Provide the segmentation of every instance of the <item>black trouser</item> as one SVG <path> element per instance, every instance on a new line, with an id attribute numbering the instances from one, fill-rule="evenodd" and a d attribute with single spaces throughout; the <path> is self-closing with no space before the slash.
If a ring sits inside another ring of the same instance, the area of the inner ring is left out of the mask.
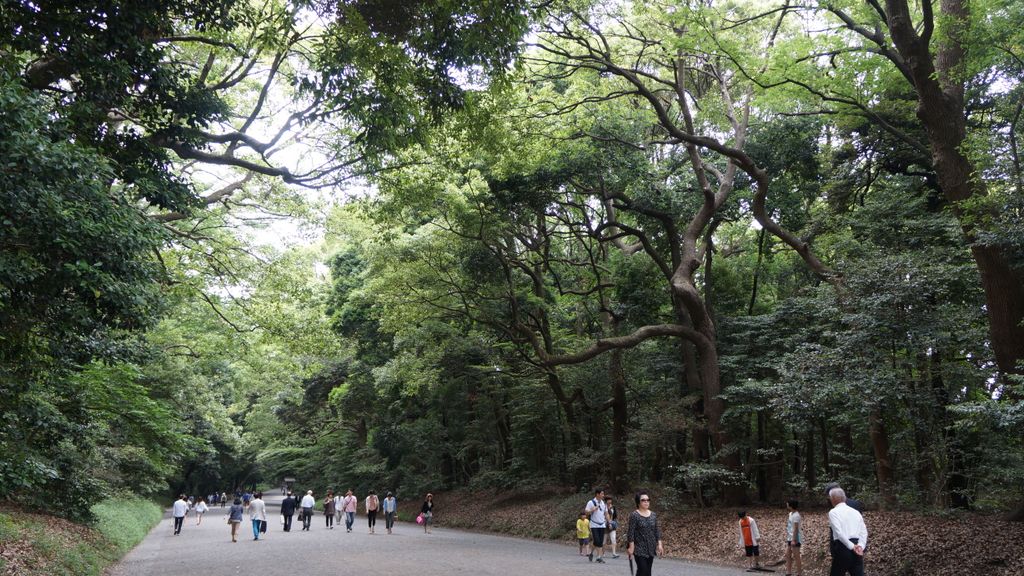
<path id="1" fill-rule="evenodd" d="M 863 557 L 848 549 L 844 546 L 834 544 L 832 551 L 832 560 L 830 576 L 843 576 L 847 574 L 851 576 L 864 576 L 864 572 Z"/>
<path id="2" fill-rule="evenodd" d="M 289 532 L 292 524 L 293 515 L 284 515 L 284 525 L 283 529 L 285 532 Z"/>
<path id="3" fill-rule="evenodd" d="M 376 510 L 372 510 L 367 512 L 368 521 L 368 525 L 371 529 L 375 527 L 375 521 L 377 512 Z"/>
<path id="4" fill-rule="evenodd" d="M 390 530 L 393 528 L 395 520 L 395 512 L 386 512 L 385 514 L 386 530 Z"/>
<path id="5" fill-rule="evenodd" d="M 654 557 L 650 557 L 634 555 L 634 559 L 636 562 L 636 576 L 651 576 Z"/>
<path id="6" fill-rule="evenodd" d="M 178 534 L 181 531 L 184 519 L 184 516 L 180 517 L 174 517 L 174 534 Z"/>
<path id="7" fill-rule="evenodd" d="M 312 508 L 303 508 L 302 512 L 303 530 L 309 530 L 310 527 L 313 510 Z"/>
<path id="8" fill-rule="evenodd" d="M 333 513 L 325 514 L 326 523 L 326 527 L 331 528 L 333 527 L 334 521 L 334 513 L 332 512 Z"/>

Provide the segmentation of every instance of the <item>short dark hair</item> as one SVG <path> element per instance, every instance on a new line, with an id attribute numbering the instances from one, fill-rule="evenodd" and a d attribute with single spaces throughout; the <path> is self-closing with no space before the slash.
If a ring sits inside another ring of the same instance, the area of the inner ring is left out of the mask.
<path id="1" fill-rule="evenodd" d="M 604 492 L 604 489 L 600 488 L 595 488 L 594 493 L 596 495 Z"/>
<path id="2" fill-rule="evenodd" d="M 787 501 L 787 505 L 794 510 L 796 510 L 799 508 L 799 504 L 798 500 L 794 499 L 790 499 L 788 500 Z"/>
<path id="3" fill-rule="evenodd" d="M 641 489 L 636 492 L 634 498 L 636 506 L 639 506 L 642 496 L 650 496 L 649 492 L 645 489 Z"/>
<path id="4" fill-rule="evenodd" d="M 745 510 L 741 510 L 737 512 L 737 516 L 742 519 L 742 518 L 746 517 L 747 513 L 747 511 Z"/>
<path id="5" fill-rule="evenodd" d="M 263 494 L 261 494 L 263 493 L 258 491 L 258 492 L 255 493 L 255 498 L 260 499 L 261 499 Z"/>
<path id="6" fill-rule="evenodd" d="M 604 501 L 608 501 L 613 500 L 613 497 L 611 496 L 605 496 Z"/>

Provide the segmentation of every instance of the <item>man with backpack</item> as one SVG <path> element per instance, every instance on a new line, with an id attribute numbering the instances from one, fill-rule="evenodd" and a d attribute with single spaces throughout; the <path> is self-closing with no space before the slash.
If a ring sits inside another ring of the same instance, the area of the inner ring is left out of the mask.
<path id="1" fill-rule="evenodd" d="M 608 525 L 607 514 L 608 510 L 604 500 L 604 489 L 596 489 L 594 498 L 587 503 L 585 511 L 589 519 L 589 524 L 591 535 L 591 549 L 587 559 L 601 563 L 605 562 L 603 558 L 604 552 L 603 548 L 605 531 Z M 597 556 L 595 561 L 595 551 Z"/>
<path id="2" fill-rule="evenodd" d="M 369 532 L 371 534 L 375 534 L 375 522 L 377 511 L 379 507 L 379 499 L 374 490 L 370 490 L 365 502 L 365 507 L 367 512 Z"/>

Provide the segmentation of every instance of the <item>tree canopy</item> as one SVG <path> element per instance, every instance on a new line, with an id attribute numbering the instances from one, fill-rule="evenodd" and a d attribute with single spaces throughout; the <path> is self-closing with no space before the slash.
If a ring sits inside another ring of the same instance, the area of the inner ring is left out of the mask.
<path id="1" fill-rule="evenodd" d="M 0 17 L 0 325 L 0 494 L 67 513 L 95 492 L 211 492 L 294 476 L 305 486 L 391 489 L 406 495 L 454 487 L 513 489 L 541 484 L 630 486 L 658 482 L 688 506 L 782 500 L 839 480 L 872 505 L 1022 511 L 1024 470 L 1022 181 L 1018 145 L 1024 104 L 1024 42 L 1014 2 L 708 2 L 337 1 L 296 3 L 199 0 L 188 2 L 4 2 Z"/>

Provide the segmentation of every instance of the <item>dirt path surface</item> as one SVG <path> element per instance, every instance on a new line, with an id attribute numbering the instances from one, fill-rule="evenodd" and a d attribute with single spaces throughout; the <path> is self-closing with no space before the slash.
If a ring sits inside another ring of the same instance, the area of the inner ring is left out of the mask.
<path id="1" fill-rule="evenodd" d="M 344 525 L 327 530 L 322 513 L 315 517 L 310 531 L 303 532 L 298 522 L 291 532 L 284 533 L 279 519 L 280 494 L 266 497 L 270 523 L 268 533 L 254 542 L 247 515 L 240 526 L 238 543 L 232 543 L 225 509 L 215 508 L 206 514 L 200 526 L 189 516 L 180 535 L 174 537 L 169 514 L 143 541 L 109 572 L 109 576 L 225 576 L 242 574 L 264 576 L 336 576 L 340 574 L 358 574 L 362 576 L 416 574 L 420 576 L 474 575 L 515 576 L 581 575 L 592 576 L 630 574 L 625 553 L 603 564 L 590 563 L 579 555 L 577 547 L 565 544 L 521 539 L 438 528 L 427 534 L 416 524 L 398 523 L 394 535 L 387 535 L 382 520 L 378 520 L 376 534 L 367 534 L 366 516 L 358 516 L 352 533 L 346 533 Z M 657 559 L 653 573 L 677 576 L 737 576 L 744 571 L 668 559 Z"/>

